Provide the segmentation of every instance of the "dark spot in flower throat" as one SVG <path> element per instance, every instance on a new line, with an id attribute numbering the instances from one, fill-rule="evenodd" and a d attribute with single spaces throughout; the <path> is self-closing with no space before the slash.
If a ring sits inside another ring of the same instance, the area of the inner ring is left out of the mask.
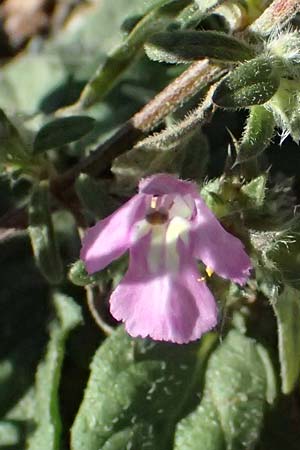
<path id="1" fill-rule="evenodd" d="M 146 220 L 152 225 L 160 225 L 166 223 L 168 220 L 168 213 L 160 211 L 155 211 L 148 213 L 146 216 Z"/>

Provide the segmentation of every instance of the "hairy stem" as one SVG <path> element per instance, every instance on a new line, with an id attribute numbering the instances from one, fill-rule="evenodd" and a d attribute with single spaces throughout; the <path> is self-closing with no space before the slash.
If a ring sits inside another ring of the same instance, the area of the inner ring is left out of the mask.
<path id="1" fill-rule="evenodd" d="M 167 149 L 175 145 L 181 139 L 195 132 L 196 127 L 203 124 L 211 117 L 213 110 L 212 93 L 214 92 L 215 86 L 213 85 L 209 90 L 203 102 L 185 117 L 185 119 L 161 132 L 148 137 L 137 144 L 136 149 L 142 148 L 153 149 L 161 149 L 159 150 Z"/>
<path id="2" fill-rule="evenodd" d="M 300 11 L 300 0 L 275 0 L 252 25 L 249 25 L 248 32 L 258 35 L 265 35 L 269 34 L 273 31 L 281 28 L 287 24 L 293 17 L 296 13 Z"/>

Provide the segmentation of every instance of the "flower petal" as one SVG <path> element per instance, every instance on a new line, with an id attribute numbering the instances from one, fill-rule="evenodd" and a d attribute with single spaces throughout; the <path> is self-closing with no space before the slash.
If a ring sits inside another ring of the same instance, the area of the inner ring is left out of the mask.
<path id="1" fill-rule="evenodd" d="M 148 206 L 147 196 L 137 194 L 115 212 L 89 229 L 83 239 L 80 257 L 85 263 L 86 268 L 89 274 L 93 273 L 102 269 L 119 257 L 129 248 L 131 241 L 131 229 L 136 221 L 141 219 L 144 216 Z"/>
<path id="2" fill-rule="evenodd" d="M 139 192 L 141 193 L 153 195 L 158 196 L 173 193 L 183 195 L 190 194 L 193 196 L 198 195 L 197 187 L 193 183 L 177 179 L 174 175 L 164 174 L 157 174 L 141 180 L 139 184 Z"/>
<path id="3" fill-rule="evenodd" d="M 197 198 L 195 202 L 197 210 L 197 214 L 194 220 L 195 225 L 192 234 L 193 253 L 196 258 L 202 260 L 204 264 L 214 271 L 220 276 L 231 280 L 242 285 L 248 280 L 250 271 L 252 267 L 250 259 L 244 250 L 244 246 L 240 240 L 229 233 L 224 229 L 212 212 L 201 198 Z"/>
<path id="4" fill-rule="evenodd" d="M 134 337 L 139 336 L 144 337 L 149 336 L 156 340 L 170 341 L 177 343 L 186 343 L 199 338 L 204 333 L 216 325 L 217 321 L 217 313 L 215 301 L 205 282 L 200 279 L 197 267 L 185 248 L 184 243 L 180 242 L 181 269 L 180 273 L 163 272 L 155 276 L 149 274 L 145 257 L 147 253 L 150 237 L 146 236 L 131 249 L 129 270 L 112 295 L 110 301 L 110 309 L 113 316 L 118 320 L 125 322 L 125 327 L 128 333 Z"/>

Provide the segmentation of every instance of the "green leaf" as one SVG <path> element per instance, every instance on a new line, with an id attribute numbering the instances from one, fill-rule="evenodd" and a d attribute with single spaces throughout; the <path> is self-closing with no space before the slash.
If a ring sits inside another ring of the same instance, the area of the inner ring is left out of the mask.
<path id="1" fill-rule="evenodd" d="M 236 450 L 253 448 L 258 440 L 263 421 L 267 392 L 269 397 L 267 382 L 268 378 L 265 368 L 265 361 L 262 361 L 256 342 L 235 331 L 231 331 L 223 342 L 210 358 L 208 364 L 205 377 L 205 387 L 203 397 L 199 407 L 195 411 L 185 418 L 178 424 L 175 439 L 175 450 L 219 450 L 227 449 Z"/>
<path id="2" fill-rule="evenodd" d="M 28 450 L 39 450 L 43 449 L 52 450 L 60 450 L 61 424 L 59 409 L 59 387 L 62 367 L 65 350 L 65 344 L 69 334 L 73 329 L 81 323 L 82 319 L 80 307 L 69 297 L 58 293 L 54 295 L 54 301 L 57 317 L 51 324 L 50 339 L 45 357 L 39 365 L 36 377 L 36 429 L 29 441 Z"/>
<path id="3" fill-rule="evenodd" d="M 45 97 L 51 93 L 56 91 L 60 85 L 64 83 L 67 77 L 67 73 L 62 62 L 59 57 L 53 54 L 25 54 L 19 58 L 13 58 L 9 64 L 2 68 L 2 78 L 0 86 L 0 101 L 2 106 L 10 111 L 17 112 L 21 111 L 30 114 L 36 113 L 40 109 Z"/>
<path id="4" fill-rule="evenodd" d="M 242 138 L 237 147 L 237 158 L 235 164 L 240 164 L 250 159 L 255 158 L 265 150 L 270 143 L 275 131 L 275 122 L 273 114 L 263 106 L 251 106 L 249 115 Z"/>
<path id="5" fill-rule="evenodd" d="M 8 412 L 0 423 L 0 448 L 4 450 L 7 444 L 9 450 L 24 450 L 27 438 L 32 432 L 34 425 L 35 403 L 35 395 L 33 387 L 30 387 L 20 399 Z M 8 442 L 10 442 L 11 447 L 8 446 Z M 13 383 L 16 383 L 15 379 Z"/>
<path id="6" fill-rule="evenodd" d="M 78 286 L 85 286 L 92 283 L 93 281 L 91 277 L 87 272 L 85 268 L 84 262 L 80 260 L 77 260 L 71 267 L 68 274 L 68 277 L 72 283 Z"/>
<path id="7" fill-rule="evenodd" d="M 211 31 L 174 31 L 172 32 L 165 32 L 157 33 L 150 37 L 145 45 L 145 49 L 148 56 L 152 60 L 170 63 L 186 63 L 207 57 L 216 60 L 230 62 L 242 61 L 253 58 L 255 54 L 251 48 L 245 43 L 235 38 L 219 32 Z"/>
<path id="8" fill-rule="evenodd" d="M 79 108 L 87 108 L 105 96 L 112 88 L 126 69 L 132 64 L 146 40 L 151 34 L 167 27 L 178 12 L 178 9 L 166 8 L 162 7 L 174 3 L 172 0 L 165 0 L 153 2 L 148 6 L 147 13 L 139 20 L 121 45 L 109 55 L 103 63 L 101 63 L 94 75 L 85 87 L 80 97 L 78 104 Z M 185 6 L 186 2 L 181 2 L 181 9 Z"/>
<path id="9" fill-rule="evenodd" d="M 27 162 L 30 158 L 30 154 L 29 150 L 26 146 L 17 130 L 7 117 L 2 109 L 0 109 L 0 163 L 9 164 L 20 166 Z"/>
<path id="10" fill-rule="evenodd" d="M 130 16 L 125 19 L 121 26 L 121 30 L 126 34 L 130 34 L 141 19 L 142 21 L 143 16 L 139 15 L 132 15 L 134 16 Z"/>
<path id="11" fill-rule="evenodd" d="M 21 435 L 20 430 L 18 426 L 14 421 L 10 420 L 1 420 L 0 423 L 0 448 L 5 450 L 8 449 L 13 449 L 13 450 L 17 447 L 20 442 L 21 438 L 20 433 Z"/>
<path id="12" fill-rule="evenodd" d="M 267 180 L 267 176 L 265 174 L 255 178 L 248 183 L 242 186 L 241 191 L 246 197 L 247 201 L 249 204 L 258 208 L 263 206 L 265 198 L 266 184 Z"/>
<path id="13" fill-rule="evenodd" d="M 171 0 L 149 0 L 145 1 L 135 0 L 126 1 L 122 0 L 97 0 L 88 8 L 79 8 L 65 27 L 51 39 L 47 40 L 39 52 L 25 51 L 17 58 L 13 58 L 9 64 L 4 65 L 1 69 L 0 102 L 1 106 L 9 111 L 33 114 L 39 111 L 51 112 L 61 107 L 74 102 L 78 96 L 83 83 L 93 75 L 100 63 L 105 61 L 107 55 L 120 45 L 124 38 L 120 27 L 126 16 L 139 15 L 144 15 L 152 8 L 162 5 Z"/>
<path id="14" fill-rule="evenodd" d="M 225 0 L 195 0 L 195 2 L 198 6 L 200 10 L 204 12 L 208 12 L 219 5 L 225 2 Z"/>
<path id="15" fill-rule="evenodd" d="M 242 64 L 235 69 L 230 73 L 220 82 L 213 96 L 213 100 L 215 104 L 221 107 L 234 109 L 241 108 L 245 108 L 254 105 L 260 105 L 266 103 L 276 92 L 279 86 L 280 79 L 277 71 L 275 67 L 275 63 L 268 57 L 262 56 Z"/>
<path id="16" fill-rule="evenodd" d="M 295 142 L 299 145 L 300 135 L 300 82 L 296 80 L 281 79 L 280 86 L 278 90 L 268 103 L 268 106 L 274 115 L 276 121 L 276 125 L 282 129 L 282 141 L 290 134 Z"/>
<path id="17" fill-rule="evenodd" d="M 277 320 L 278 329 L 279 355 L 281 367 L 282 391 L 286 394 L 290 393 L 294 388 L 299 380 L 300 368 L 300 329 L 299 325 L 300 321 L 300 292 L 292 287 L 286 285 L 283 291 L 274 302 L 273 305 Z"/>
<path id="18" fill-rule="evenodd" d="M 24 234 L 1 243 L 0 260 L 0 360 L 0 448 L 12 450 L 24 450 L 26 437 L 32 431 L 34 410 L 32 406 L 32 387 L 34 380 L 35 370 L 44 348 L 46 338 L 45 325 L 48 319 L 48 291 L 47 286 L 36 269 L 30 251 L 30 245 L 28 237 Z M 11 447 L 7 446 L 10 440 Z"/>
<path id="19" fill-rule="evenodd" d="M 277 383 L 276 376 L 273 365 L 267 350 L 263 345 L 257 344 L 256 349 L 260 357 L 261 362 L 264 366 L 266 378 L 266 400 L 270 405 L 274 405 L 277 395 Z"/>
<path id="20" fill-rule="evenodd" d="M 173 24 L 174 28 L 183 29 L 196 29 L 201 21 L 206 18 L 207 15 L 217 6 L 226 0 L 199 0 L 199 2 L 193 2 L 183 9 L 180 13 L 176 18 L 175 24 Z"/>
<path id="21" fill-rule="evenodd" d="M 104 182 L 100 180 L 96 180 L 86 174 L 81 174 L 77 179 L 75 183 L 75 188 L 84 210 L 87 214 L 87 216 L 90 216 L 94 219 L 102 219 L 112 213 L 115 208 L 114 207 L 116 202 L 115 201 L 108 191 L 108 186 Z"/>
<path id="22" fill-rule="evenodd" d="M 297 216 L 287 225 L 285 223 L 284 231 L 278 232 L 276 236 L 274 244 L 267 253 L 267 257 L 272 261 L 280 273 L 283 280 L 286 284 L 291 286 L 296 289 L 300 289 L 300 279 L 299 275 L 300 267 L 300 247 L 299 232 L 300 234 L 299 219 Z M 279 204 L 280 198 L 274 201 L 276 207 Z M 285 202 L 285 206 L 287 203 L 287 199 L 283 198 L 281 202 Z M 276 211 L 282 218 L 283 215 L 281 211 Z M 275 207 L 270 204 L 271 210 Z"/>
<path id="23" fill-rule="evenodd" d="M 202 339 L 200 349 L 198 344 L 181 346 L 138 339 L 132 340 L 121 327 L 111 336 L 95 354 L 91 367 L 91 374 L 80 409 L 72 429 L 71 440 L 72 450 L 97 450 L 101 449 L 120 450 L 130 447 L 136 449 L 148 448 L 155 450 L 159 448 L 167 450 L 171 447 L 175 422 L 182 416 L 184 409 L 199 391 L 202 368 L 207 354 L 215 340 L 214 335 L 207 335 Z"/>
<path id="24" fill-rule="evenodd" d="M 84 262 L 78 259 L 71 267 L 68 274 L 68 277 L 72 283 L 78 286 L 85 286 L 89 284 L 100 283 L 106 280 L 107 276 L 107 272 L 102 270 L 91 275 L 88 274 L 85 268 Z M 108 270 L 114 266 L 110 266 Z"/>
<path id="25" fill-rule="evenodd" d="M 149 13 L 151 11 L 156 8 L 162 8 L 169 5 L 170 4 L 175 4 L 173 5 L 179 4 L 179 8 L 181 8 L 180 4 L 181 2 L 184 7 L 187 4 L 192 2 L 192 0 L 146 0 L 141 4 L 139 4 L 138 9 L 138 11 L 142 12 L 145 14 Z M 124 0 L 123 0 L 123 4 L 124 2 Z"/>
<path id="26" fill-rule="evenodd" d="M 37 153 L 45 151 L 54 148 L 60 147 L 64 145 L 78 140 L 82 137 L 90 132 L 94 127 L 95 123 L 95 119 L 85 116 L 71 116 L 64 118 L 60 118 L 48 123 L 40 129 L 35 138 L 33 146 L 34 152 Z"/>
<path id="27" fill-rule="evenodd" d="M 49 190 L 47 182 L 41 182 L 40 184 L 35 186 L 32 194 L 28 211 L 29 217 L 29 225 L 28 230 L 31 240 L 34 255 L 36 263 L 41 272 L 50 284 L 57 284 L 62 280 L 63 274 L 63 267 L 55 235 L 49 203 Z"/>

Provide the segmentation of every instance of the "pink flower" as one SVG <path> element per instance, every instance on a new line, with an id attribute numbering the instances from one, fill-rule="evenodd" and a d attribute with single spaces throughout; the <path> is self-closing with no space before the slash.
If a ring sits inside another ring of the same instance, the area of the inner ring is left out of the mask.
<path id="1" fill-rule="evenodd" d="M 244 284 L 249 276 L 251 264 L 240 240 L 228 233 L 221 225 L 199 195 L 195 185 L 166 174 L 160 174 L 141 180 L 139 187 L 139 193 L 108 217 L 89 229 L 83 241 L 81 257 L 89 274 L 101 270 L 129 249 L 130 253 L 129 270 L 110 297 L 110 312 L 116 319 L 125 322 L 126 331 L 132 336 L 151 337 L 156 340 L 160 340 L 183 343 L 198 339 L 201 335 L 215 326 L 217 322 L 217 310 L 215 300 L 198 269 L 196 260 L 202 260 L 207 267 L 207 272 L 214 272 L 239 284 Z"/>

